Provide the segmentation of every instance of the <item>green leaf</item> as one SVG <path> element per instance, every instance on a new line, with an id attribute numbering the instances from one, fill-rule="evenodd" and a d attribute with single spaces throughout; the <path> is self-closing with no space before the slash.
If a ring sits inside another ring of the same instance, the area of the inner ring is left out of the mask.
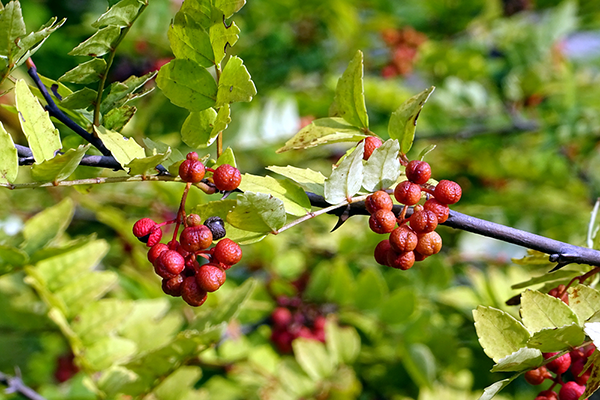
<path id="1" fill-rule="evenodd" d="M 325 200 L 331 204 L 336 204 L 349 199 L 361 189 L 363 178 L 363 164 L 364 142 L 362 142 L 356 148 L 352 154 L 344 159 L 337 168 L 334 169 L 329 177 L 325 180 L 324 187 Z"/>
<path id="2" fill-rule="evenodd" d="M 530 340 L 528 342 L 528 347 L 540 349 L 543 352 L 555 352 L 565 350 L 571 348 L 580 346 L 586 338 L 583 329 L 575 323 L 563 326 L 559 328 L 546 328 L 534 333 Z"/>
<path id="3" fill-rule="evenodd" d="M 29 258 L 27 254 L 23 251 L 17 248 L 4 244 L 0 244 L 0 276 L 11 272 L 15 269 L 24 266 L 28 262 Z"/>
<path id="4" fill-rule="evenodd" d="M 33 165 L 31 171 L 32 179 L 39 182 L 57 182 L 68 178 L 75 170 L 78 167 L 81 160 L 91 145 L 81 145 L 76 149 L 70 149 L 63 154 L 58 155 L 52 159 Z"/>
<path id="5" fill-rule="evenodd" d="M 400 288 L 391 293 L 387 299 L 381 304 L 378 311 L 380 320 L 388 324 L 395 325 L 406 323 L 407 320 L 412 316 L 416 309 L 417 301 L 416 295 L 413 289 L 407 288 Z"/>
<path id="6" fill-rule="evenodd" d="M 568 290 L 569 298 L 569 307 L 576 313 L 581 324 L 586 321 L 591 317 L 600 309 L 600 294 L 597 290 L 585 285 L 578 284 L 569 288 Z"/>
<path id="7" fill-rule="evenodd" d="M 343 305 L 348 305 L 354 303 L 354 294 L 356 291 L 356 285 L 354 281 L 354 276 L 347 263 L 339 260 L 335 262 L 331 271 L 331 275 L 335 277 L 335 279 L 331 280 L 326 292 L 327 299 L 336 304 Z"/>
<path id="8" fill-rule="evenodd" d="M 324 195 L 324 183 L 326 178 L 319 172 L 307 168 L 305 169 L 287 165 L 286 167 L 278 166 L 268 166 L 267 169 L 284 176 L 294 181 L 302 188 L 309 192 L 322 196 Z"/>
<path id="9" fill-rule="evenodd" d="M 311 205 L 306 193 L 299 187 L 287 180 L 278 180 L 269 176 L 257 176 L 249 174 L 243 174 L 239 189 L 245 192 L 266 193 L 274 196 L 282 201 L 287 213 L 297 216 L 304 216 L 310 211 Z"/>
<path id="10" fill-rule="evenodd" d="M 216 162 L 211 168 L 215 168 L 221 165 L 227 164 L 233 166 L 233 167 L 237 167 L 237 162 L 236 164 L 235 156 L 233 150 L 229 147 L 227 147 L 222 153 L 219 157 Z"/>
<path id="11" fill-rule="evenodd" d="M 214 6 L 218 9 L 223 13 L 225 18 L 230 18 L 233 14 L 238 12 L 245 4 L 247 0 L 214 0 Z"/>
<path id="12" fill-rule="evenodd" d="M 211 74 L 204 68 L 189 60 L 176 59 L 163 66 L 158 74 L 156 81 L 157 85 L 164 93 L 167 98 L 174 104 L 192 111 L 201 111 L 215 105 L 217 94 L 217 86 L 215 81 Z"/>
<path id="13" fill-rule="evenodd" d="M 97 91 L 86 87 L 69 95 L 63 98 L 60 102 L 60 106 L 66 108 L 73 110 L 85 109 L 89 107 L 96 101 L 97 95 Z"/>
<path id="14" fill-rule="evenodd" d="M 86 347 L 83 355 L 93 370 L 98 371 L 104 370 L 115 364 L 124 362 L 131 358 L 136 352 L 136 344 L 130 340 L 118 337 L 105 337 Z"/>
<path id="15" fill-rule="evenodd" d="M 19 116 L 21 127 L 28 141 L 35 160 L 39 163 L 53 158 L 56 151 L 61 148 L 61 143 L 59 133 L 52 123 L 47 112 L 31 92 L 27 84 L 24 80 L 21 79 L 16 82 L 15 95 L 15 101 Z"/>
<path id="16" fill-rule="evenodd" d="M 421 343 L 416 343 L 412 344 L 409 344 L 407 349 L 403 353 L 402 362 L 414 382 L 423 387 L 430 387 L 435 380 L 435 358 L 429 347 Z"/>
<path id="17" fill-rule="evenodd" d="M 387 188 L 396 182 L 400 174 L 400 163 L 398 158 L 398 154 L 400 147 L 397 140 L 388 140 L 381 146 L 374 151 L 369 159 L 364 166 L 364 173 L 362 185 L 365 189 L 371 192 Z"/>
<path id="18" fill-rule="evenodd" d="M 375 309 L 382 305 L 385 297 L 387 296 L 388 288 L 386 283 L 379 269 L 373 268 L 363 270 L 358 276 L 356 284 L 362 290 L 355 291 L 354 300 L 355 307 L 362 310 L 366 310 Z"/>
<path id="19" fill-rule="evenodd" d="M 247 192 L 237 197 L 237 205 L 227 216 L 227 222 L 237 228 L 253 232 L 266 233 L 276 230 L 284 226 L 286 219 L 285 207 L 282 201 L 268 194 Z"/>
<path id="20" fill-rule="evenodd" d="M 600 367 L 599 362 L 594 362 L 591 368 L 591 373 L 589 378 L 586 384 L 586 388 L 584 392 L 580 398 L 587 399 L 600 388 Z M 597 356 L 595 360 L 597 361 Z"/>
<path id="21" fill-rule="evenodd" d="M 521 307 L 520 312 L 523 323 L 530 331 L 535 332 L 539 331 L 545 328 L 556 328 L 573 323 L 579 324 L 579 321 L 575 313 L 564 303 L 561 300 L 540 292 L 531 290 L 528 290 L 521 294 Z"/>
<path id="22" fill-rule="evenodd" d="M 278 367 L 276 372 L 280 382 L 284 382 L 288 391 L 294 394 L 296 399 L 310 397 L 317 389 L 317 383 L 307 376 L 295 359 L 289 358 L 283 358 Z"/>
<path id="23" fill-rule="evenodd" d="M 26 27 L 23 18 L 20 3 L 16 1 L 12 1 L 7 3 L 4 9 L 0 11 L 0 55 L 6 56 L 7 58 L 12 54 L 14 49 L 17 45 L 17 40 L 26 34 Z"/>
<path id="24" fill-rule="evenodd" d="M 485 388 L 483 393 L 479 400 L 490 400 L 494 398 L 497 393 L 498 393 L 524 372 L 520 372 L 516 374 L 509 378 L 501 380 Z"/>
<path id="25" fill-rule="evenodd" d="M 104 371 L 103 371 L 101 376 L 97 383 L 98 389 L 105 393 L 108 398 L 114 398 L 118 393 L 122 393 L 123 387 L 133 383 L 138 379 L 138 375 L 131 371 L 123 367 L 118 366 L 114 366 Z"/>
<path id="26" fill-rule="evenodd" d="M 216 106 L 218 107 L 235 102 L 249 102 L 256 94 L 256 88 L 246 68 L 243 64 L 243 60 L 236 56 L 231 56 L 223 70 L 219 80 L 216 98 Z"/>
<path id="27" fill-rule="evenodd" d="M 334 366 L 330 357 L 326 350 L 325 345 L 319 341 L 307 339 L 300 337 L 292 341 L 292 345 L 296 359 L 306 374 L 314 380 L 320 380 L 331 376 L 334 371 Z"/>
<path id="28" fill-rule="evenodd" d="M 19 164 L 18 159 L 18 153 L 13 141 L 12 137 L 5 129 L 2 123 L 0 121 L 0 183 L 12 183 L 16 180 L 18 173 L 18 168 Z"/>
<path id="29" fill-rule="evenodd" d="M 210 136 L 216 138 L 218 133 L 225 130 L 228 126 L 231 121 L 230 112 L 230 105 L 224 105 L 219 108 L 216 119 L 214 123 L 213 129 Z"/>
<path id="30" fill-rule="evenodd" d="M 170 157 L 170 149 L 164 154 L 158 154 L 151 156 L 142 158 L 138 158 L 134 159 L 125 166 L 130 169 L 129 172 L 130 175 L 141 175 L 146 176 L 146 175 L 158 172 L 155 167 L 160 164 L 166 160 Z"/>
<path id="31" fill-rule="evenodd" d="M 70 52 L 68 54 L 72 56 L 84 56 L 99 57 L 111 51 L 114 43 L 119 37 L 121 32 L 121 28 L 117 26 L 108 26 L 99 30 L 89 38 L 77 46 Z"/>
<path id="32" fill-rule="evenodd" d="M 117 132 L 109 130 L 101 126 L 94 128 L 99 137 L 107 148 L 109 149 L 114 157 L 124 169 L 134 158 L 145 158 L 145 153 L 143 148 L 132 138 L 125 137 Z"/>
<path id="33" fill-rule="evenodd" d="M 212 108 L 208 108 L 198 112 L 191 112 L 186 119 L 183 124 L 181 132 L 181 136 L 184 143 L 193 148 L 205 148 L 212 144 L 216 138 L 218 133 L 212 135 L 215 121 L 217 117 L 217 112 Z"/>
<path id="34" fill-rule="evenodd" d="M 169 28 L 168 33 L 171 48 L 176 58 L 192 60 L 202 67 L 208 68 L 215 64 L 215 57 L 208 32 L 203 28 L 201 24 L 194 20 L 191 15 L 184 13 L 180 11 L 176 14 L 173 22 Z"/>
<path id="35" fill-rule="evenodd" d="M 112 25 L 122 27 L 129 27 L 142 11 L 145 1 L 141 0 L 121 0 L 102 15 L 92 25 L 92 27 L 97 28 Z"/>
<path id="36" fill-rule="evenodd" d="M 132 76 L 122 82 L 116 82 L 110 85 L 108 94 L 101 104 L 100 109 L 101 113 L 103 114 L 132 100 L 143 96 L 151 91 L 152 89 L 137 91 L 145 86 L 144 85 L 156 75 L 156 71 L 152 71 L 140 77 Z"/>
<path id="37" fill-rule="evenodd" d="M 74 212 L 74 202 L 67 197 L 59 203 L 37 214 L 26 222 L 23 231 L 24 242 L 21 247 L 24 251 L 30 254 L 45 246 L 65 231 L 73 216 Z"/>
<path id="38" fill-rule="evenodd" d="M 167 144 L 159 142 L 155 142 L 148 138 L 144 138 L 143 141 L 145 145 L 149 150 L 146 155 L 150 155 L 163 154 L 170 150 L 171 154 L 168 159 L 163 162 L 163 165 L 169 166 L 177 162 L 185 159 L 182 153 L 177 149 L 171 149 Z"/>
<path id="39" fill-rule="evenodd" d="M 350 364 L 354 362 L 358 356 L 361 346 L 361 342 L 360 337 L 354 327 L 341 327 L 332 319 L 329 318 L 325 326 L 326 338 L 326 344 L 329 354 L 336 365 L 339 363 L 346 364 Z"/>
<path id="40" fill-rule="evenodd" d="M 115 131 L 120 132 L 124 127 L 131 119 L 137 111 L 136 107 L 127 105 L 120 106 L 122 107 L 112 109 L 105 114 L 102 119 L 102 125 L 107 129 Z"/>
<path id="41" fill-rule="evenodd" d="M 522 324 L 513 317 L 505 312 L 491 307 L 479 306 L 473 311 L 473 315 L 475 322 L 475 326 L 479 341 L 485 353 L 496 362 L 518 350 L 526 345 L 530 337 L 529 333 Z"/>
<path id="42" fill-rule="evenodd" d="M 210 41 L 214 52 L 214 60 L 216 64 L 220 64 L 226 54 L 227 48 L 234 46 L 239 38 L 240 29 L 233 21 L 228 27 L 224 20 L 222 23 L 217 23 L 211 26 L 209 30 Z"/>
<path id="43" fill-rule="evenodd" d="M 91 344 L 103 337 L 111 335 L 116 329 L 131 313 L 134 307 L 134 301 L 116 299 L 103 299 L 97 302 L 93 302 L 83 309 L 82 311 L 72 323 L 72 329 L 82 340 L 85 346 Z"/>
<path id="44" fill-rule="evenodd" d="M 163 381 L 159 385 L 153 392 L 156 397 L 160 400 L 178 400 L 185 399 L 187 394 L 189 393 L 199 379 L 202 374 L 201 368 L 194 366 L 182 366 L 176 370 Z"/>
<path id="45" fill-rule="evenodd" d="M 389 123 L 388 130 L 391 139 L 399 139 L 401 152 L 405 154 L 411 149 L 415 134 L 417 119 L 425 103 L 435 88 L 433 86 L 412 97 L 400 106 L 396 111 L 392 113 Z"/>
<path id="46" fill-rule="evenodd" d="M 57 298 L 61 300 L 67 307 L 67 317 L 71 318 L 75 317 L 78 313 L 92 302 L 99 299 L 117 284 L 118 276 L 115 272 L 109 271 L 95 271 L 93 272 L 87 272 L 79 276 L 78 279 L 58 289 L 55 294 Z"/>
<path id="47" fill-rule="evenodd" d="M 341 117 L 351 125 L 357 127 L 368 128 L 368 115 L 366 109 L 363 80 L 363 53 L 359 50 L 350 62 L 342 76 L 338 81 L 335 94 L 334 101 L 330 115 Z"/>
<path id="48" fill-rule="evenodd" d="M 574 277 L 579 275 L 578 271 L 559 270 L 554 272 L 545 274 L 541 276 L 533 278 L 527 281 L 522 282 L 511 286 L 512 289 L 520 289 L 542 283 L 558 281 L 567 279 L 568 280 Z M 545 255 L 545 259 L 544 264 L 548 264 L 547 255 Z"/>
<path id="49" fill-rule="evenodd" d="M 544 361 L 544 359 L 540 350 L 536 348 L 535 349 L 524 347 L 498 361 L 498 363 L 492 368 L 491 372 L 515 372 L 526 371 L 530 369 L 536 368 L 542 365 Z"/>
<path id="50" fill-rule="evenodd" d="M 433 151 L 436 147 L 436 145 L 429 145 L 420 152 L 418 157 L 416 158 L 418 159 L 422 161 L 423 161 L 426 155 Z"/>
<path id="51" fill-rule="evenodd" d="M 68 82 L 79 84 L 89 84 L 100 80 L 105 72 L 107 65 L 103 58 L 94 58 L 91 60 L 83 63 L 72 69 L 64 74 L 58 79 L 59 81 Z"/>
<path id="52" fill-rule="evenodd" d="M 192 1 L 183 2 L 180 11 L 193 17 L 197 21 L 206 29 L 213 25 L 218 20 L 222 20 L 223 16 L 221 15 L 217 16 L 218 12 L 213 12 L 217 10 L 215 10 L 212 4 L 212 0 L 196 0 Z"/>
<path id="53" fill-rule="evenodd" d="M 53 17 L 37 31 L 28 34 L 16 43 L 12 51 L 12 55 L 9 56 L 9 66 L 11 62 L 14 68 L 15 68 L 21 65 L 38 50 L 49 36 L 66 22 L 66 17 L 56 23 L 57 18 Z"/>
<path id="54" fill-rule="evenodd" d="M 300 130 L 296 135 L 286 142 L 284 146 L 275 151 L 279 153 L 295 149 L 304 149 L 326 144 L 345 142 L 357 142 L 369 136 L 361 132 L 359 128 L 353 126 L 340 118 L 323 118 L 312 121 L 312 123 Z"/>

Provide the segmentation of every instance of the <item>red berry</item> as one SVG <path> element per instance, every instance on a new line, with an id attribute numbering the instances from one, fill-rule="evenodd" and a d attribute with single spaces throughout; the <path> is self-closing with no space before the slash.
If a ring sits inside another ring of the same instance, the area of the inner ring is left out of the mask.
<path id="1" fill-rule="evenodd" d="M 207 249 L 212 243 L 213 238 L 210 229 L 204 225 L 188 227 L 181 232 L 180 237 L 180 244 L 183 249 L 189 252 L 193 253 L 197 251 Z"/>
<path id="2" fill-rule="evenodd" d="M 240 185 L 241 181 L 241 175 L 240 171 L 236 168 L 232 166 L 227 164 L 223 164 L 218 167 L 215 171 L 213 175 L 213 181 L 216 187 L 221 191 L 231 191 L 236 189 Z"/>
<path id="3" fill-rule="evenodd" d="M 435 188 L 434 193 L 435 198 L 442 204 L 453 204 L 459 201 L 462 194 L 462 190 L 459 184 L 455 182 L 446 180 L 441 180 Z"/>
<path id="4" fill-rule="evenodd" d="M 158 244 L 162 238 L 162 229 L 159 227 L 155 226 L 151 231 L 151 232 L 148 237 L 147 245 L 148 247 L 152 247 Z"/>
<path id="5" fill-rule="evenodd" d="M 179 174 L 182 180 L 186 182 L 196 183 L 201 181 L 204 177 L 205 173 L 205 168 L 203 164 L 199 160 L 190 159 L 188 153 L 188 158 L 181 163 L 179 169 Z"/>
<path id="6" fill-rule="evenodd" d="M 379 148 L 382 144 L 383 143 L 381 139 L 377 137 L 373 136 L 369 136 L 364 139 L 364 149 L 363 158 L 364 160 L 368 160 L 376 148 Z"/>
<path id="7" fill-rule="evenodd" d="M 133 234 L 142 242 L 146 243 L 150 234 L 153 229 L 157 224 L 152 219 L 148 218 L 142 218 L 135 223 L 133 227 Z"/>
<path id="8" fill-rule="evenodd" d="M 199 157 L 197 153 L 195 152 L 191 152 L 186 155 L 186 160 L 190 160 L 195 161 L 199 160 Z"/>
<path id="9" fill-rule="evenodd" d="M 151 247 L 151 248 L 148 252 L 148 260 L 153 264 L 158 257 L 165 251 L 169 249 L 167 245 L 162 243 L 159 243 L 155 245 Z"/>
<path id="10" fill-rule="evenodd" d="M 569 353 L 567 353 L 546 364 L 547 369 L 557 374 L 561 374 L 567 371 L 571 364 L 571 358 Z M 549 359 L 559 353 L 557 351 L 552 353 L 544 353 L 543 355 L 545 359 Z"/>
<path id="11" fill-rule="evenodd" d="M 415 205 L 420 201 L 421 197 L 421 190 L 420 186 L 416 184 L 409 181 L 403 181 L 398 184 L 394 190 L 394 196 L 398 202 L 407 205 Z"/>
<path id="12" fill-rule="evenodd" d="M 162 252 L 156 261 L 156 264 L 160 264 L 167 272 L 173 275 L 179 274 L 184 270 L 185 266 L 185 260 L 177 251 L 171 250 L 167 250 Z"/>
<path id="13" fill-rule="evenodd" d="M 393 207 L 393 202 L 389 194 L 382 190 L 374 193 L 368 196 L 365 202 L 365 206 L 367 211 L 372 214 L 381 209 L 391 211 Z"/>
<path id="14" fill-rule="evenodd" d="M 400 253 L 414 250 L 417 246 L 418 240 L 417 234 L 409 227 L 405 225 L 397 228 L 390 234 L 389 241 L 392 249 L 397 252 Z"/>
<path id="15" fill-rule="evenodd" d="M 198 285 L 195 277 L 189 276 L 184 279 L 182 286 L 182 290 L 181 295 L 184 301 L 191 306 L 196 307 L 200 306 L 206 301 L 207 297 L 207 292 L 201 289 Z"/>
<path id="16" fill-rule="evenodd" d="M 545 379 L 552 377 L 544 366 L 526 372 L 524 377 L 527 382 L 532 385 L 539 385 L 543 383 Z"/>
<path id="17" fill-rule="evenodd" d="M 404 270 L 410 269 L 414 265 L 415 259 L 414 252 L 410 251 L 406 252 L 398 253 L 392 250 L 388 252 L 388 265 L 393 268 Z"/>
<path id="18" fill-rule="evenodd" d="M 436 254 L 441 250 L 442 244 L 442 239 L 436 231 L 418 235 L 418 242 L 415 251 L 421 255 L 426 257 L 431 255 Z"/>
<path id="19" fill-rule="evenodd" d="M 415 232 L 419 234 L 431 232 L 435 230 L 438 224 L 438 219 L 436 214 L 428 210 L 418 210 L 413 213 L 410 218 L 410 226 Z"/>
<path id="20" fill-rule="evenodd" d="M 558 396 L 554 391 L 550 390 L 543 390 L 545 391 L 541 391 L 535 399 L 536 400 L 558 400 Z"/>
<path id="21" fill-rule="evenodd" d="M 396 218 L 395 214 L 391 211 L 385 210 L 379 210 L 369 218 L 369 223 L 370 229 L 376 233 L 380 234 L 389 233 L 393 231 L 396 225 Z"/>
<path id="22" fill-rule="evenodd" d="M 197 214 L 191 214 L 186 217 L 186 223 L 188 227 L 191 226 L 198 226 L 202 224 L 202 222 L 201 217 Z"/>
<path id="23" fill-rule="evenodd" d="M 433 212 L 437 217 L 440 224 L 448 220 L 449 214 L 449 207 L 445 204 L 441 203 L 434 198 L 431 198 L 425 202 L 423 206 L 424 209 Z"/>
<path id="24" fill-rule="evenodd" d="M 427 255 L 423 255 L 415 250 L 413 252 L 415 256 L 415 261 L 422 261 L 428 257 Z"/>
<path id="25" fill-rule="evenodd" d="M 272 312 L 271 317 L 274 325 L 278 327 L 284 327 L 292 323 L 293 318 L 291 312 L 288 308 L 282 307 L 278 307 Z"/>
<path id="26" fill-rule="evenodd" d="M 573 375 L 576 382 L 581 385 L 586 385 L 587 381 L 588 381 L 591 374 L 591 368 L 588 368 L 585 372 L 584 369 L 587 359 L 585 358 L 579 358 L 572 362 L 571 367 L 571 371 Z"/>
<path id="27" fill-rule="evenodd" d="M 405 172 L 408 180 L 417 184 L 424 184 L 430 179 L 431 175 L 431 169 L 430 165 L 426 162 L 421 161 L 417 160 L 412 160 L 407 164 Z"/>
<path id="28" fill-rule="evenodd" d="M 392 251 L 391 250 L 390 240 L 386 239 L 378 243 L 378 244 L 375 249 L 374 253 L 374 257 L 377 263 L 381 265 L 385 266 L 389 265 L 387 264 L 388 252 Z"/>
<path id="29" fill-rule="evenodd" d="M 175 297 L 181 296 L 183 284 L 184 277 L 180 274 L 172 278 L 168 279 L 163 279 L 162 284 L 162 289 L 165 294 Z"/>
<path id="30" fill-rule="evenodd" d="M 224 283 L 226 279 L 226 273 L 220 268 L 216 265 L 211 263 L 200 266 L 196 273 L 196 281 L 199 287 L 203 290 L 207 292 L 213 292 L 220 288 Z"/>
<path id="31" fill-rule="evenodd" d="M 239 245 L 231 239 L 225 238 L 218 242 L 214 248 L 213 257 L 219 262 L 230 266 L 236 264 L 241 260 L 242 256 L 242 251 Z"/>
<path id="32" fill-rule="evenodd" d="M 581 395 L 585 392 L 585 386 L 580 385 L 573 381 L 569 381 L 564 384 L 560 390 L 558 395 L 560 400 L 578 400 Z"/>

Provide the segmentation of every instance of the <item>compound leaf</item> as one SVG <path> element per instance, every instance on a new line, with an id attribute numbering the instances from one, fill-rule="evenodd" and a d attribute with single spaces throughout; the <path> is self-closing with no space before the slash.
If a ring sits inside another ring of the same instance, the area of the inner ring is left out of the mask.
<path id="1" fill-rule="evenodd" d="M 141 12 L 145 3 L 143 0 L 121 0 L 102 15 L 92 24 L 92 27 L 97 28 L 111 25 L 121 27 L 129 27 Z"/>
<path id="2" fill-rule="evenodd" d="M 106 70 L 106 62 L 101 58 L 95 58 L 81 64 L 62 75 L 58 80 L 64 82 L 68 82 L 80 84 L 87 84 L 99 81 Z"/>
<path id="3" fill-rule="evenodd" d="M 145 158 L 145 153 L 143 148 L 132 138 L 128 138 L 115 131 L 109 130 L 102 126 L 94 128 L 99 137 L 105 145 L 111 152 L 114 157 L 124 169 L 134 158 Z"/>
<path id="4" fill-rule="evenodd" d="M 520 312 L 524 324 L 530 331 L 535 332 L 539 331 L 545 328 L 558 328 L 573 323 L 580 324 L 577 315 L 564 303 L 561 300 L 541 292 L 528 290 L 521 294 L 521 307 Z"/>
<path id="5" fill-rule="evenodd" d="M 185 13 L 180 11 L 176 14 L 173 22 L 169 28 L 168 33 L 171 48 L 176 58 L 193 60 L 199 65 L 206 68 L 215 64 L 215 57 L 210 37 L 207 31 L 203 28 L 201 24 L 194 20 L 191 15 Z"/>
<path id="6" fill-rule="evenodd" d="M 291 182 L 284 180 L 278 180 L 269 176 L 257 176 L 249 174 L 244 174 L 240 184 L 239 189 L 243 191 L 267 193 L 271 194 L 281 200 L 285 207 L 287 213 L 298 216 L 302 216 L 309 212 L 311 207 L 310 202 L 305 192 L 300 188 Z"/>
<path id="7" fill-rule="evenodd" d="M 473 313 L 475 322 L 475 326 L 479 341 L 485 353 L 496 362 L 518 350 L 526 345 L 530 337 L 529 333 L 523 325 L 513 317 L 505 312 L 491 307 L 479 306 Z"/>

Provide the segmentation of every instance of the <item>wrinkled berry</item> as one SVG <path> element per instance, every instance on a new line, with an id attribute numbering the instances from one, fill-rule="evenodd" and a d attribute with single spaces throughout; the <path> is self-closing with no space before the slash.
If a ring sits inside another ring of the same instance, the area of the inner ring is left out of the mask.
<path id="1" fill-rule="evenodd" d="M 213 292 L 220 288 L 224 283 L 226 279 L 226 273 L 220 268 L 214 264 L 211 263 L 200 266 L 196 273 L 196 281 L 199 287 L 203 290 L 207 292 Z"/>
<path id="2" fill-rule="evenodd" d="M 172 250 L 167 250 L 162 252 L 156 261 L 156 264 L 160 264 L 167 272 L 173 275 L 179 274 L 184 270 L 185 266 L 185 261 L 183 257 L 176 251 Z"/>
<path id="3" fill-rule="evenodd" d="M 420 186 L 416 184 L 409 181 L 403 181 L 398 184 L 394 190 L 394 196 L 399 203 L 407 205 L 415 205 L 420 201 L 421 197 L 421 190 Z"/>
<path id="4" fill-rule="evenodd" d="M 428 210 L 418 210 L 413 213 L 410 218 L 410 226 L 415 232 L 419 234 L 431 232 L 435 230 L 438 224 L 438 220 L 437 215 L 432 212 Z"/>
<path id="5" fill-rule="evenodd" d="M 406 252 L 398 253 L 392 250 L 388 252 L 388 263 L 387 265 L 393 268 L 404 270 L 410 269 L 414 265 L 415 259 L 414 253 L 411 251 Z"/>
<path id="6" fill-rule="evenodd" d="M 384 266 L 387 266 L 388 251 L 389 253 L 391 249 L 391 247 L 390 243 L 388 239 L 385 239 L 378 243 L 374 251 L 374 257 L 377 263 Z"/>
<path id="7" fill-rule="evenodd" d="M 430 179 L 431 175 L 431 169 L 430 165 L 426 162 L 417 160 L 412 160 L 407 164 L 405 172 L 408 180 L 417 184 L 424 184 Z"/>
<path id="8" fill-rule="evenodd" d="M 241 260 L 242 256 L 242 251 L 239 245 L 235 242 L 227 238 L 225 238 L 218 242 L 214 248 L 213 257 L 219 262 L 228 265 L 233 265 L 237 263 Z"/>
<path id="9" fill-rule="evenodd" d="M 218 240 L 226 236 L 226 232 L 224 222 L 220 217 L 216 216 L 212 216 L 207 219 L 204 224 L 206 226 L 209 228 L 213 236 L 213 240 Z"/>
<path id="10" fill-rule="evenodd" d="M 142 218 L 135 223 L 133 227 L 133 233 L 138 239 L 144 243 L 147 243 L 149 235 L 157 224 L 156 222 L 149 218 Z"/>
<path id="11" fill-rule="evenodd" d="M 167 245 L 162 243 L 158 243 L 152 247 L 151 248 L 148 252 L 148 260 L 153 264 L 158 257 L 165 251 L 169 249 Z"/>
<path id="12" fill-rule="evenodd" d="M 396 225 L 396 218 L 395 214 L 391 211 L 385 210 L 379 210 L 369 218 L 369 225 L 371 230 L 376 233 L 380 234 L 389 233 L 393 231 Z"/>
<path id="13" fill-rule="evenodd" d="M 462 194 L 462 190 L 459 184 L 455 182 L 446 180 L 441 180 L 435 188 L 434 193 L 435 198 L 442 204 L 453 204 L 459 201 Z"/>
<path id="14" fill-rule="evenodd" d="M 203 225 L 198 226 L 188 227 L 181 232 L 180 237 L 180 244 L 183 249 L 189 252 L 193 253 L 197 251 L 207 249 L 212 243 L 213 238 L 211 232 L 207 226 Z"/>
<path id="15" fill-rule="evenodd" d="M 213 181 L 218 190 L 223 191 L 231 191 L 236 189 L 240 185 L 241 181 L 241 175 L 240 171 L 236 168 L 232 166 L 227 164 L 223 164 L 218 167 L 215 171 L 213 175 Z"/>
<path id="16" fill-rule="evenodd" d="M 162 238 L 162 229 L 159 227 L 155 226 L 151 231 L 151 232 L 148 237 L 147 244 L 148 247 L 152 247 L 158 244 Z"/>
<path id="17" fill-rule="evenodd" d="M 409 227 L 405 225 L 397 228 L 390 234 L 389 241 L 392 249 L 398 253 L 410 251 L 414 250 L 417 246 L 418 240 L 417 234 Z"/>
<path id="18" fill-rule="evenodd" d="M 552 377 L 544 366 L 526 372 L 524 377 L 527 382 L 532 385 L 539 385 L 543 383 L 545 379 Z"/>
<path id="19" fill-rule="evenodd" d="M 162 284 L 162 289 L 165 294 L 175 297 L 181 296 L 183 284 L 184 277 L 180 274 L 172 278 L 168 279 L 163 279 Z"/>
<path id="20" fill-rule="evenodd" d="M 441 250 L 442 244 L 442 239 L 436 231 L 418 235 L 418 242 L 415 251 L 424 256 L 429 256 L 437 253 Z"/>
<path id="21" fill-rule="evenodd" d="M 207 292 L 201 289 L 198 285 L 195 277 L 191 276 L 185 278 L 182 285 L 182 290 L 181 295 L 184 301 L 191 306 L 196 307 L 200 306 L 206 301 L 207 297 Z"/>
<path id="22" fill-rule="evenodd" d="M 543 392 L 542 390 L 534 400 L 558 400 L 558 396 L 554 391 L 550 390 L 544 390 Z"/>
<path id="23" fill-rule="evenodd" d="M 377 137 L 373 136 L 369 136 L 364 139 L 364 149 L 363 158 L 364 160 L 368 160 L 376 148 L 379 148 L 383 143 L 381 139 Z"/>
<path id="24" fill-rule="evenodd" d="M 194 152 L 188 154 L 186 159 L 180 165 L 179 170 L 179 174 L 182 180 L 186 182 L 197 183 L 201 181 L 204 177 L 205 173 L 205 168 L 202 162 L 198 161 L 198 155 Z"/>
<path id="25" fill-rule="evenodd" d="M 449 207 L 445 204 L 441 203 L 434 198 L 431 198 L 425 202 L 423 206 L 424 209 L 433 212 L 437 217 L 440 224 L 448 220 L 449 214 Z"/>
<path id="26" fill-rule="evenodd" d="M 372 214 L 381 209 L 391 211 L 393 207 L 393 203 L 391 198 L 389 194 L 382 190 L 383 191 L 378 191 L 368 196 L 365 202 L 365 206 L 367 211 Z"/>

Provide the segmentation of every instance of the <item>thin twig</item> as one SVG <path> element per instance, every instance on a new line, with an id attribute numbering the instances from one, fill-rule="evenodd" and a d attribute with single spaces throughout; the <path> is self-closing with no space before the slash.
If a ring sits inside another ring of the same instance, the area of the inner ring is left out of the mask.
<path id="1" fill-rule="evenodd" d="M 14 393 L 18 393 L 28 399 L 33 400 L 47 400 L 45 398 L 24 384 L 17 368 L 16 372 L 16 376 L 13 377 L 0 372 L 0 383 L 1 383 L 7 386 L 5 391 L 7 394 Z"/>

